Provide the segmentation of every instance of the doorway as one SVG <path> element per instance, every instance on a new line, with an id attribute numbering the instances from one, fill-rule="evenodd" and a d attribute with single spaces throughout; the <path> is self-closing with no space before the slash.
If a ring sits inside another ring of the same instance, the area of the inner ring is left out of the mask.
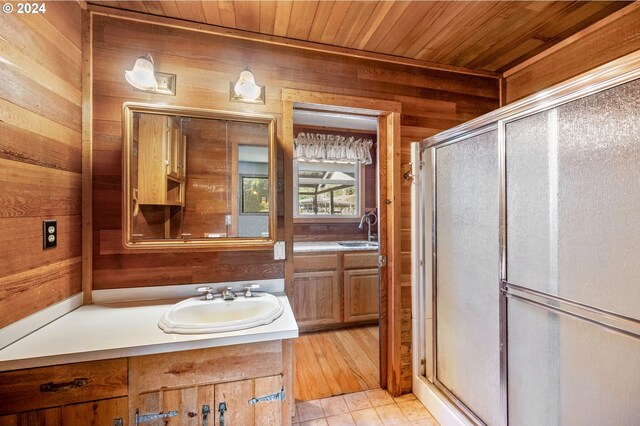
<path id="1" fill-rule="evenodd" d="M 293 230 L 294 263 L 292 307 L 300 330 L 300 337 L 294 343 L 295 396 L 297 401 L 313 400 L 379 388 L 379 331 L 378 210 L 378 116 L 325 109 L 318 110 L 314 106 L 301 103 L 294 105 L 293 118 L 294 144 L 293 175 Z"/>
<path id="2" fill-rule="evenodd" d="M 399 214 L 400 200 L 399 128 L 400 106 L 398 102 L 284 89 L 283 94 L 283 133 L 285 186 L 284 191 L 284 224 L 287 255 L 285 266 L 285 278 L 287 293 L 295 309 L 296 301 L 294 286 L 296 281 L 305 278 L 294 253 L 295 227 L 294 216 L 299 216 L 300 211 L 330 213 L 352 208 L 344 203 L 346 193 L 334 194 L 333 204 L 329 195 L 309 201 L 310 196 L 298 197 L 297 209 L 294 195 L 295 169 L 293 146 L 294 142 L 294 111 L 303 110 L 375 118 L 377 125 L 376 137 L 378 148 L 376 175 L 377 191 L 374 210 L 369 218 L 365 219 L 366 209 L 362 209 L 360 219 L 367 232 L 357 238 L 362 241 L 370 240 L 370 234 L 377 234 L 380 269 L 375 264 L 354 275 L 354 281 L 367 281 L 360 278 L 373 270 L 379 277 L 378 299 L 379 303 L 378 326 L 358 330 L 359 336 L 370 346 L 375 339 L 367 338 L 367 332 L 372 338 L 378 328 L 378 362 L 372 359 L 373 371 L 377 370 L 379 386 L 395 394 L 400 395 L 400 342 L 399 293 L 399 267 L 394 266 L 399 262 L 400 240 Z M 316 303 L 317 307 L 340 306 L 340 311 L 316 313 L 328 323 L 344 318 L 343 292 L 328 292 L 322 303 Z M 320 284 L 329 287 L 332 279 L 344 284 L 344 256 L 338 256 L 338 266 L 343 268 L 341 277 L 337 272 L 325 271 Z M 322 262 L 337 262 L 326 255 L 315 255 L 310 265 L 301 265 L 313 271 L 322 271 Z M 328 332 L 314 340 L 349 339 L 348 335 L 327 336 Z M 319 345 L 309 338 L 310 348 Z M 352 222 L 353 229 L 358 229 L 359 222 Z M 306 203 L 300 208 L 300 198 L 304 198 Z M 327 297 L 332 297 L 332 302 L 327 302 Z M 314 182 L 305 180 L 305 185 Z M 307 368 L 298 363 L 298 368 Z M 370 223 L 372 231 L 367 230 Z M 301 344 L 306 338 L 303 334 Z M 375 262 L 378 256 L 374 253 Z M 354 259 L 348 258 L 347 263 Z"/>

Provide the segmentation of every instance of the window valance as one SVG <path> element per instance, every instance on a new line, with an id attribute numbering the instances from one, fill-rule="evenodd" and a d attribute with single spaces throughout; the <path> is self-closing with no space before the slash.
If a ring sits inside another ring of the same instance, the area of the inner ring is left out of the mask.
<path id="1" fill-rule="evenodd" d="M 351 163 L 358 161 L 363 165 L 372 164 L 371 150 L 373 143 L 373 139 L 357 139 L 353 136 L 347 137 L 339 135 L 323 134 L 301 133 L 294 140 L 294 158 L 299 160 L 308 161 L 331 161 Z"/>

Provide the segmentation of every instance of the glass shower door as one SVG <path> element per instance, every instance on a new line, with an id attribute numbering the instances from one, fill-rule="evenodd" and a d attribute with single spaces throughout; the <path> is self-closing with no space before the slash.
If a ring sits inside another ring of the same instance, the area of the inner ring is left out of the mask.
<path id="1" fill-rule="evenodd" d="M 435 220 L 436 224 L 435 337 L 435 382 L 444 392 L 467 408 L 467 414 L 487 424 L 496 425 L 500 423 L 499 287 L 500 270 L 499 247 L 499 155 L 497 131 L 493 129 L 436 149 L 436 165 L 435 176 L 436 198 Z"/>
<path id="2" fill-rule="evenodd" d="M 631 82 L 506 124 L 506 227 L 508 311 L 508 416 L 511 425 L 640 425 L 640 164 L 640 81 Z"/>

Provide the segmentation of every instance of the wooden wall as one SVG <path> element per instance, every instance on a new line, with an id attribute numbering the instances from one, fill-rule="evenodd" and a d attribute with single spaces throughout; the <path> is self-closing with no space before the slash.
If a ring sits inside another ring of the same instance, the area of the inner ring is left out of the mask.
<path id="1" fill-rule="evenodd" d="M 278 122 L 278 141 L 282 140 L 282 115 L 281 88 L 289 88 L 391 100 L 402 102 L 402 162 L 409 163 L 409 144 L 461 123 L 498 107 L 498 81 L 492 78 L 423 69 L 224 37 L 152 24 L 127 21 L 112 17 L 94 16 L 94 110 L 94 194 L 94 228 L 94 289 L 283 277 L 283 261 L 274 261 L 272 250 L 245 252 L 200 252 L 142 253 L 121 249 L 121 162 L 122 152 L 121 106 L 124 101 L 164 102 L 184 106 L 274 114 Z M 408 185 L 402 195 L 402 224 L 403 238 L 402 271 L 403 389 L 411 388 L 410 319 L 410 202 Z M 177 96 L 171 97 L 134 91 L 124 80 L 124 71 L 131 68 L 136 58 L 148 52 L 153 55 L 157 70 L 177 74 Z M 255 73 L 257 83 L 266 86 L 266 105 L 248 105 L 229 102 L 229 85 L 246 66 Z M 279 205 L 278 236 L 283 239 L 283 209 L 293 207 Z M 279 176 L 282 180 L 282 165 L 278 164 Z"/>
<path id="2" fill-rule="evenodd" d="M 0 302 L 0 328 L 5 326 L 81 291 L 81 13 L 77 3 L 48 2 L 46 14 L 32 15 L 3 14 L 0 20 L 0 142 Z M 46 250 L 42 248 L 42 223 L 43 219 L 58 219 L 58 247 Z"/>
<path id="3" fill-rule="evenodd" d="M 505 72 L 506 96 L 507 103 L 520 99 L 561 82 L 640 49 L 640 3 L 636 2 L 618 11 L 520 65 Z"/>
<path id="4" fill-rule="evenodd" d="M 332 241 L 367 240 L 367 226 L 360 230 L 358 226 L 360 219 L 358 218 L 346 223 L 345 222 L 311 221 L 298 222 L 294 224 L 294 241 Z M 333 134 L 348 137 L 352 136 L 357 139 L 372 139 L 374 143 L 371 149 L 372 160 L 372 164 L 365 166 L 364 175 L 365 209 L 368 211 L 376 208 L 377 198 L 377 191 L 376 187 L 377 177 L 377 135 L 374 133 L 347 131 L 340 129 L 317 128 L 308 126 L 294 125 L 294 135 L 298 135 L 300 132 Z"/>

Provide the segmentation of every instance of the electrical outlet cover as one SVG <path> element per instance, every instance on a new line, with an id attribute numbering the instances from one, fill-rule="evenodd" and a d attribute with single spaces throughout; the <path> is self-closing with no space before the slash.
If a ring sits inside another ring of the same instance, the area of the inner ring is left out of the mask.
<path id="1" fill-rule="evenodd" d="M 43 220 L 43 249 L 52 248 L 57 246 L 57 220 Z"/>

